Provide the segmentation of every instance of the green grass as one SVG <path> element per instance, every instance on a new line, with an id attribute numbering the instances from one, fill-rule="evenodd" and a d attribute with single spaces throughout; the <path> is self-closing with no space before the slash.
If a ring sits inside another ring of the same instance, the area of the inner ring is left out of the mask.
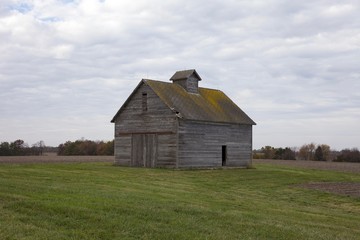
<path id="1" fill-rule="evenodd" d="M 314 181 L 360 182 L 360 174 L 320 171 L 268 165 L 259 165 L 252 169 L 203 170 L 182 171 L 161 169 L 142 169 L 115 167 L 108 163 L 70 163 L 65 164 L 0 164 L 0 239 L 195 239 L 360 239 L 360 199 L 299 188 L 294 185 Z"/>

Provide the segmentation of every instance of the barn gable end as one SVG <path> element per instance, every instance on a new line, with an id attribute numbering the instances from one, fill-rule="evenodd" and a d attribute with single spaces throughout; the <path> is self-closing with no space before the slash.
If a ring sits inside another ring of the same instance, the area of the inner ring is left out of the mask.
<path id="1" fill-rule="evenodd" d="M 146 81 L 142 80 L 111 121 L 115 123 L 115 163 L 119 165 L 133 166 L 152 167 L 162 166 L 165 167 L 176 167 L 176 133 L 177 129 L 175 113 L 170 110 L 146 83 Z M 144 101 L 146 101 L 146 109 L 144 109 Z"/>

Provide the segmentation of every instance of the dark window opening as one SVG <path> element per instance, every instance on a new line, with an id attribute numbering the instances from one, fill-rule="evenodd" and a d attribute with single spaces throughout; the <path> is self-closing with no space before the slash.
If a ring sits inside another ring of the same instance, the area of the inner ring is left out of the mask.
<path id="1" fill-rule="evenodd" d="M 226 166 L 227 154 L 227 147 L 228 146 L 224 145 L 222 147 L 222 166 Z"/>
<path id="2" fill-rule="evenodd" d="M 142 93 L 142 108 L 143 112 L 144 112 L 148 110 L 147 101 L 147 93 Z"/>

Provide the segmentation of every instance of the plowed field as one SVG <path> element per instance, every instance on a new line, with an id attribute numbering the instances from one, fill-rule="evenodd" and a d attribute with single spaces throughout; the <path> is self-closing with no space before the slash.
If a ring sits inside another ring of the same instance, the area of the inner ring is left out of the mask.
<path id="1" fill-rule="evenodd" d="M 259 159 L 255 159 L 254 158 L 253 163 L 256 168 L 256 164 L 260 163 L 264 163 L 282 165 L 297 167 L 314 169 L 327 170 L 346 172 L 360 173 L 360 163 L 335 162 L 310 161 L 296 160 L 277 160 Z"/>
<path id="2" fill-rule="evenodd" d="M 329 170 L 344 172 L 360 173 L 360 163 L 351 163 L 329 162 L 309 161 L 305 161 L 281 160 L 262 160 L 254 159 L 253 163 L 256 168 L 256 164 L 263 163 L 269 164 L 284 165 L 293 167 L 308 168 L 312 169 Z M 360 182 L 311 182 L 305 184 L 297 185 L 300 187 L 322 191 L 336 194 L 360 198 Z"/>

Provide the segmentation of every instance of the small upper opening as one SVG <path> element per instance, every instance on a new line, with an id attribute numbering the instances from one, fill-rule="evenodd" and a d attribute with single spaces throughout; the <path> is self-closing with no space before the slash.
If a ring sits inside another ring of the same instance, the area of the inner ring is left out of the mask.
<path id="1" fill-rule="evenodd" d="M 142 111 L 144 112 L 148 110 L 147 101 L 147 93 L 142 93 Z"/>

